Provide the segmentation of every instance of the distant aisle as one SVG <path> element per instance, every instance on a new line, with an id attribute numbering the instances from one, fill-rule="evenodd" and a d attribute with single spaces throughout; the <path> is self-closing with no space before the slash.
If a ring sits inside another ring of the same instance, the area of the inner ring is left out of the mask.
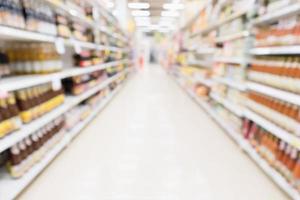
<path id="1" fill-rule="evenodd" d="M 159 66 L 149 66 L 144 71 L 134 76 L 120 93 L 77 138 L 20 197 L 23 200 L 65 200 L 69 199 L 76 200 L 192 200 L 281 200 L 288 199 L 241 150 L 231 140 L 176 84 Z"/>

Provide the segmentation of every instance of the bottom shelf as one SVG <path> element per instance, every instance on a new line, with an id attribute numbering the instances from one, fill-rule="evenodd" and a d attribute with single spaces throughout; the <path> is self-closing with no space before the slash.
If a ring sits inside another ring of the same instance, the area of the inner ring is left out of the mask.
<path id="1" fill-rule="evenodd" d="M 284 177 L 274 169 L 263 159 L 257 153 L 252 147 L 242 136 L 226 123 L 226 121 L 221 118 L 207 102 L 201 99 L 194 94 L 190 91 L 187 91 L 182 87 L 192 98 L 194 100 L 199 104 L 201 108 L 205 110 L 217 123 L 241 148 L 241 149 L 245 151 L 256 164 L 271 178 L 274 183 L 275 183 L 285 192 L 293 199 L 298 200 L 300 200 L 300 196 L 297 190 L 292 187 L 284 178 Z M 181 86 L 183 85 L 175 78 L 174 78 L 177 83 Z"/>
<path id="2" fill-rule="evenodd" d="M 110 93 L 103 101 L 99 104 L 87 118 L 82 121 L 77 125 L 70 131 L 66 133 L 62 139 L 56 144 L 56 146 L 47 153 L 44 158 L 28 171 L 25 175 L 18 179 L 14 179 L 7 173 L 5 169 L 0 170 L 0 200 L 10 200 L 15 198 L 35 179 L 58 155 L 72 140 L 75 137 L 79 134 L 81 130 L 89 124 L 98 114 L 111 100 L 120 90 L 122 86 L 121 85 Z"/>

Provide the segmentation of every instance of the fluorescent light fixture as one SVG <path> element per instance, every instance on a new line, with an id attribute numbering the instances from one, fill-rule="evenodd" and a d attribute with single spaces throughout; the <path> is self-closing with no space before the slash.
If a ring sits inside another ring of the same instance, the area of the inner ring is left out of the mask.
<path id="1" fill-rule="evenodd" d="M 107 7 L 109 8 L 113 8 L 114 7 L 114 3 L 110 1 L 109 0 L 106 4 Z"/>
<path id="2" fill-rule="evenodd" d="M 149 21 L 136 21 L 136 26 L 148 26 L 146 27 L 151 26 L 151 22 Z"/>
<path id="3" fill-rule="evenodd" d="M 128 7 L 132 9 L 146 9 L 150 8 L 150 4 L 149 3 L 137 2 L 135 3 L 128 3 Z"/>
<path id="4" fill-rule="evenodd" d="M 176 18 L 172 17 L 162 17 L 158 20 L 161 22 L 165 22 L 172 23 L 176 20 L 178 20 Z"/>
<path id="5" fill-rule="evenodd" d="M 161 14 L 162 17 L 178 17 L 179 15 L 179 13 L 175 11 L 162 11 Z"/>
<path id="6" fill-rule="evenodd" d="M 139 22 L 150 21 L 150 17 L 136 17 L 133 19 L 137 22 Z"/>
<path id="7" fill-rule="evenodd" d="M 150 12 L 145 10 L 134 10 L 130 13 L 134 16 L 150 16 Z"/>
<path id="8" fill-rule="evenodd" d="M 158 32 L 165 33 L 167 33 L 171 31 L 170 29 L 159 29 Z"/>
<path id="9" fill-rule="evenodd" d="M 180 3 L 167 3 L 163 5 L 163 8 L 167 10 L 180 10 L 184 9 L 184 4 Z"/>

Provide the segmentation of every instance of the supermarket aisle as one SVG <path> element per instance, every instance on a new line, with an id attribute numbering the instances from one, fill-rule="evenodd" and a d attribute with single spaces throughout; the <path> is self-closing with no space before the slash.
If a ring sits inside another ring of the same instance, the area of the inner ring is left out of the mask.
<path id="1" fill-rule="evenodd" d="M 59 200 L 68 199 L 131 200 L 199 200 L 214 199 L 242 200 L 288 199 L 255 165 L 223 132 L 173 81 L 158 66 L 154 66 L 132 79 L 115 99 L 77 138 L 28 189 L 20 198 L 24 200 L 55 199 Z"/>

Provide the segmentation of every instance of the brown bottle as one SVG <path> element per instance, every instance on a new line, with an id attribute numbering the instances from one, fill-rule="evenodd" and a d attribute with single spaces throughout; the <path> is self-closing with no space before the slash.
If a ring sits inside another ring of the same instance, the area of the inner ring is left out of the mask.
<path id="1" fill-rule="evenodd" d="M 30 137 L 30 138 L 32 142 L 33 150 L 36 151 L 38 150 L 40 146 L 39 143 L 39 138 L 37 134 L 38 133 L 33 133 Z"/>
<path id="2" fill-rule="evenodd" d="M 20 164 L 22 160 L 21 155 L 20 149 L 19 148 L 17 144 L 15 145 L 13 145 L 10 149 L 9 159 L 11 164 L 12 165 L 14 166 Z"/>
<path id="3" fill-rule="evenodd" d="M 34 151 L 33 143 L 30 137 L 26 137 L 28 138 L 25 138 L 26 150 L 27 148 L 28 155 L 31 155 Z"/>
<path id="4" fill-rule="evenodd" d="M 20 90 L 18 91 L 17 92 L 17 96 L 16 94 L 17 99 L 17 103 L 19 108 L 20 108 L 21 111 L 25 111 L 29 109 L 30 105 L 29 107 L 28 100 L 25 90 Z"/>
<path id="5" fill-rule="evenodd" d="M 19 110 L 17 105 L 16 102 L 15 97 L 13 93 L 11 93 L 8 98 L 7 100 L 8 108 L 13 117 L 17 116 L 19 114 Z"/>
<path id="6" fill-rule="evenodd" d="M 9 111 L 8 106 L 5 99 L 0 99 L 0 112 L 2 116 L 3 120 L 6 120 L 11 118 L 12 116 L 11 112 Z"/>

